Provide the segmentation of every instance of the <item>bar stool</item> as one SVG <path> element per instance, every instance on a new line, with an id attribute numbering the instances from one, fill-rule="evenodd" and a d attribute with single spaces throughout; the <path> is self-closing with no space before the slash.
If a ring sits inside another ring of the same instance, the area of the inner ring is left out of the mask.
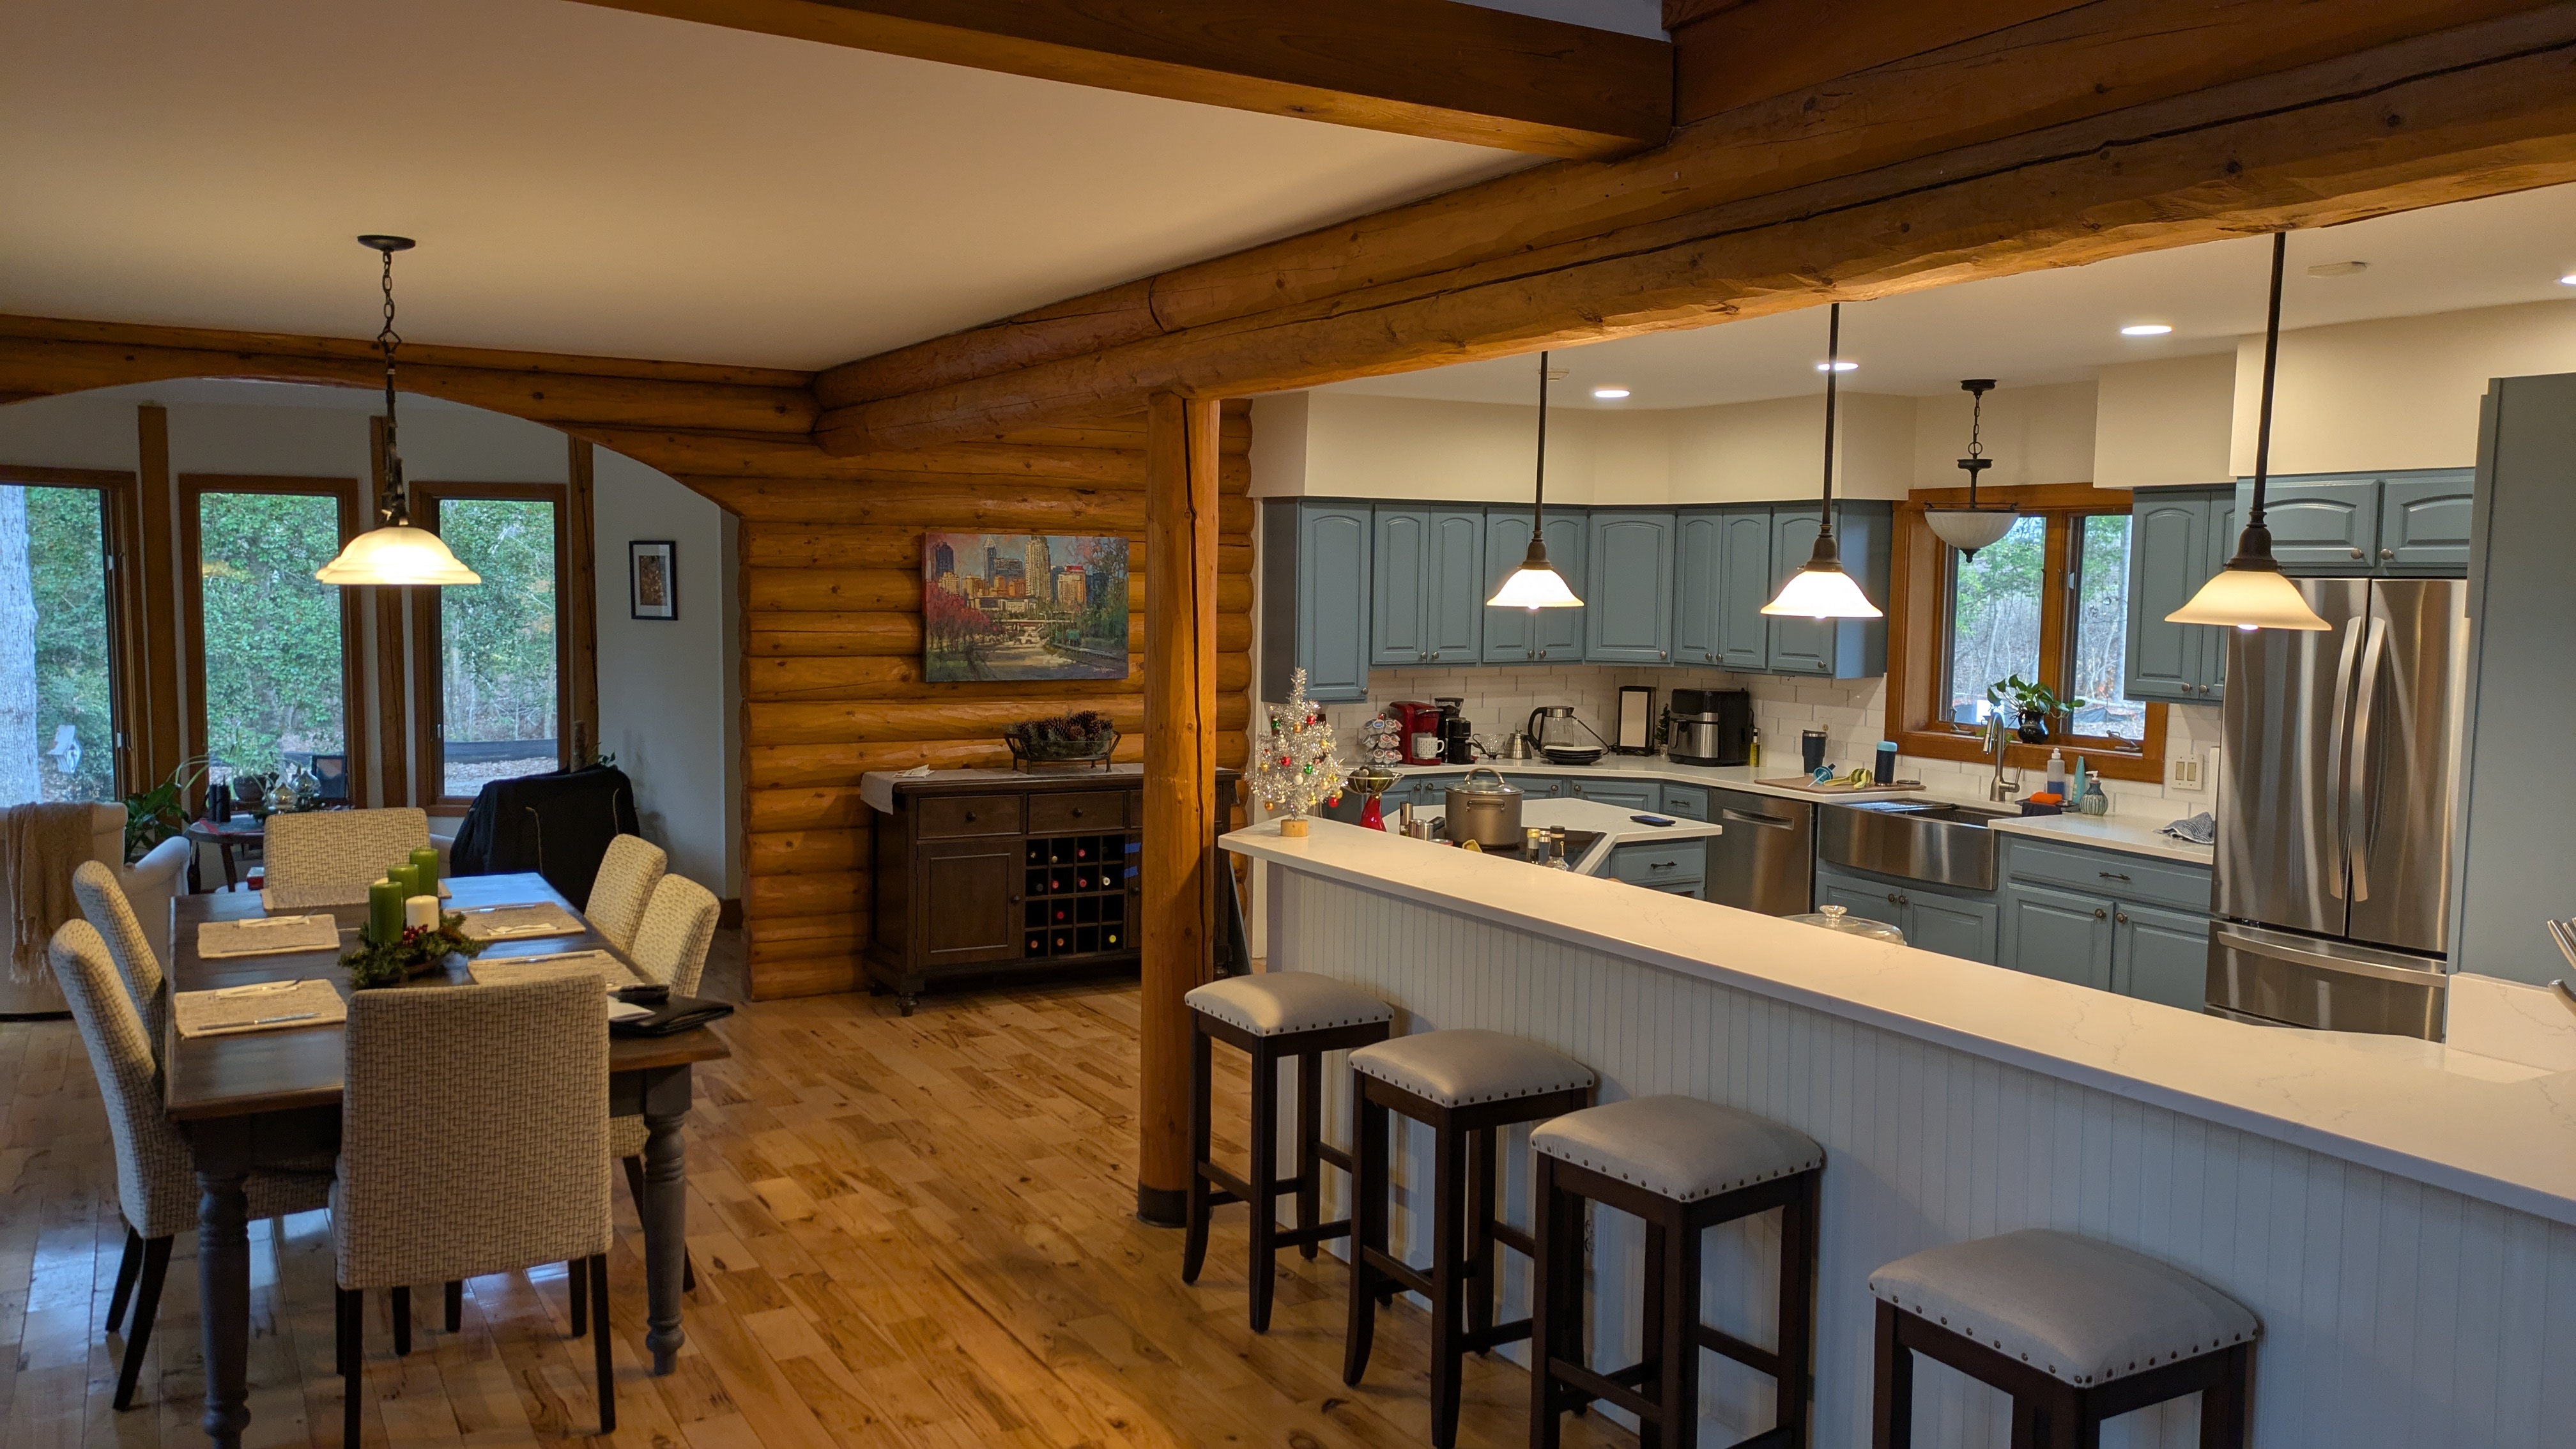
<path id="1" fill-rule="evenodd" d="M 1512 1124 L 1542 1120 L 1590 1105 L 1596 1078 L 1584 1065 L 1534 1042 L 1491 1030 L 1449 1029 L 1398 1038 L 1354 1052 L 1354 1237 L 1344 1380 L 1359 1383 L 1371 1352 L 1377 1305 L 1399 1287 L 1425 1294 L 1432 1307 L 1431 1388 L 1434 1446 L 1449 1449 L 1455 1442 L 1464 1355 L 1529 1337 L 1531 1322 L 1491 1323 L 1497 1291 L 1494 1247 L 1498 1243 L 1534 1257 L 1533 1238 L 1499 1220 L 1496 1208 L 1497 1131 Z M 1427 1272 L 1413 1268 L 1388 1252 L 1390 1176 L 1387 1160 L 1390 1109 L 1430 1126 L 1434 1131 L 1433 1263 Z"/>
<path id="2" fill-rule="evenodd" d="M 1877 1300 L 1873 1449 L 1906 1449 L 1912 1438 L 1912 1354 L 1920 1353 L 2013 1396 L 2013 1444 L 2055 1449 L 2094 1445 L 2102 1420 L 2197 1391 L 2201 1394 L 2201 1449 L 2241 1449 L 2246 1440 L 2252 1349 L 2261 1325 L 2248 1309 L 2187 1273 L 2136 1252 L 2055 1231 L 2034 1229 L 1930 1249 L 1881 1267 L 1869 1279 Z"/>
<path id="3" fill-rule="evenodd" d="M 1380 1043 L 1390 1035 L 1394 1008 L 1372 995 L 1319 974 L 1285 971 L 1224 979 L 1194 988 L 1183 998 L 1192 1012 L 1191 1097 L 1192 1174 L 1186 1207 L 1183 1282 L 1194 1284 L 1204 1264 L 1212 1208 L 1237 1201 L 1250 1204 L 1250 1325 L 1255 1332 L 1267 1332 L 1273 1300 L 1275 1251 L 1295 1244 L 1310 1261 L 1323 1241 L 1347 1235 L 1350 1222 L 1318 1223 L 1320 1166 L 1325 1162 L 1350 1172 L 1349 1154 L 1322 1141 L 1320 1115 L 1322 1053 Z M 1238 1177 L 1211 1162 L 1211 1041 L 1226 1041 L 1251 1055 L 1250 1180 Z M 1295 1176 L 1277 1179 L 1278 1063 L 1290 1058 L 1298 1062 Z M 1277 1226 L 1276 1199 L 1284 1191 L 1294 1192 L 1297 1227 L 1283 1232 Z"/>
<path id="4" fill-rule="evenodd" d="M 1549 1121 L 1535 1130 L 1537 1266 L 1533 1281 L 1533 1449 L 1555 1449 L 1562 1412 L 1601 1398 L 1640 1416 L 1643 1442 L 1667 1449 L 1694 1449 L 1699 1422 L 1699 1349 L 1707 1348 L 1773 1377 L 1778 1385 L 1775 1428 L 1751 1440 L 1770 1449 L 1802 1449 L 1807 1442 L 1813 1365 L 1813 1308 L 1818 1256 L 1818 1204 L 1824 1157 L 1822 1146 L 1796 1130 L 1719 1105 L 1683 1096 L 1653 1096 L 1595 1107 Z M 1647 1226 L 1643 1304 L 1645 1355 L 1639 1364 L 1604 1375 L 1583 1361 L 1585 1202 L 1599 1202 L 1642 1218 Z M 1777 1347 L 1769 1351 L 1701 1322 L 1702 1235 L 1707 1228 L 1775 1208 L 1783 1209 Z"/>

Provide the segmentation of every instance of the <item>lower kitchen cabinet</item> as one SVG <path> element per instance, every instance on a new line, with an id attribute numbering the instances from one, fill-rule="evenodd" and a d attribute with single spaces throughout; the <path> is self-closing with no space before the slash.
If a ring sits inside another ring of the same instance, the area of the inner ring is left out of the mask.
<path id="1" fill-rule="evenodd" d="M 2014 884 L 2003 891 L 2000 965 L 2106 991 L 2113 989 L 2114 924 L 2109 899 L 2036 885 Z"/>
<path id="2" fill-rule="evenodd" d="M 1618 781 L 1568 780 L 1567 793 L 1576 798 L 1639 812 L 1651 812 L 1657 809 L 1660 795 L 1658 783 L 1650 781 Z"/>
<path id="3" fill-rule="evenodd" d="M 1665 816 L 1701 822 L 1709 821 L 1710 795 L 1706 787 L 1666 784 L 1661 789 L 1658 811 Z"/>
<path id="4" fill-rule="evenodd" d="M 1992 965 L 1998 960 L 1998 905 L 1991 897 L 1926 885 L 1920 882 L 1880 878 L 1820 865 L 1815 876 L 1815 897 L 1818 908 L 1840 905 L 1852 915 L 1894 926 L 1905 934 L 1907 946 Z"/>
<path id="5" fill-rule="evenodd" d="M 2113 989 L 2127 995 L 2199 1013 L 2206 1006 L 2210 924 L 2206 917 L 2122 903 L 2114 905 Z"/>
<path id="6" fill-rule="evenodd" d="M 1625 844 L 1614 848 L 1605 874 L 1610 878 L 1671 893 L 1701 897 L 1706 877 L 1706 842 L 1702 837 L 1668 843 L 1648 842 Z"/>

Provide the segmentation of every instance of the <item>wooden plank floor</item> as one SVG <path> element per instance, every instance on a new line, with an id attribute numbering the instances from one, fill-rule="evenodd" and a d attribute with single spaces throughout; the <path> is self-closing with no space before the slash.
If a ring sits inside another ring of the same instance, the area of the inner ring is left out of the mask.
<path id="1" fill-rule="evenodd" d="M 1368 1381 L 1355 1390 L 1340 1383 L 1345 1270 L 1283 1253 L 1273 1331 L 1256 1337 L 1245 1326 L 1243 1209 L 1223 1210 L 1200 1285 L 1178 1282 L 1179 1234 L 1134 1221 L 1135 986 L 1117 981 L 933 998 L 911 1020 L 864 996 L 747 1005 L 726 1028 L 737 1057 L 701 1074 L 700 1108 L 690 1127 L 691 1240 L 701 1284 L 685 1308 L 689 1342 L 672 1377 L 645 1373 L 640 1237 L 621 1193 L 620 1248 L 610 1263 L 622 1445 L 699 1449 L 824 1449 L 828 1446 L 1413 1446 L 1427 1444 L 1427 1319 L 1407 1306 L 1385 1315 Z M 193 1243 L 180 1238 L 135 1410 L 109 1408 L 122 1339 L 103 1330 L 121 1239 L 109 1135 L 79 1036 L 68 1022 L 0 1025 L 0 1449 L 202 1445 Z M 438 1332 L 435 1290 L 417 1292 L 415 1352 L 395 1360 L 381 1301 L 369 1315 L 366 1442 L 468 1449 L 593 1437 L 588 1342 L 568 1339 L 562 1269 L 472 1281 L 461 1334 Z M 316 1213 L 253 1231 L 252 1446 L 332 1445 L 339 1435 L 341 1387 L 332 1369 L 328 1220 Z M 1470 1362 L 1462 1445 L 1526 1444 L 1526 1375 L 1499 1359 Z M 1217 1110 L 1239 1158 L 1244 1074 L 1237 1058 Z M 1596 1419 L 1569 1422 L 1570 1445 L 1631 1441 Z"/>

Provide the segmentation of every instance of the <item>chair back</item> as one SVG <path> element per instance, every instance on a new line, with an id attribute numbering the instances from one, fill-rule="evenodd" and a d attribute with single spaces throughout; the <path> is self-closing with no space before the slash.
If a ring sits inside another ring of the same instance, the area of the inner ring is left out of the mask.
<path id="1" fill-rule="evenodd" d="M 86 861 L 74 870 L 72 884 L 83 915 L 104 941 L 143 1029 L 149 1053 L 157 1061 L 163 1049 L 167 1019 L 163 993 L 163 969 L 151 936 L 134 911 L 113 869 L 96 861 Z"/>
<path id="2" fill-rule="evenodd" d="M 593 975 L 576 975 L 507 985 L 368 989 L 355 992 L 350 1000 L 340 1158 L 330 1199 L 339 1286 L 360 1290 L 456 1280 L 605 1253 L 610 1240 L 606 999 Z"/>
<path id="3" fill-rule="evenodd" d="M 629 954 L 637 968 L 679 996 L 694 996 L 699 986 L 721 906 L 711 891 L 684 876 L 665 875 L 654 889 Z"/>
<path id="4" fill-rule="evenodd" d="M 66 922 L 51 939 L 49 954 L 53 971 L 81 1032 L 104 1104 L 116 1153 L 119 1206 L 132 1230 L 146 1239 L 172 1235 L 196 1224 L 198 1192 L 190 1149 L 163 1112 L 154 1055 L 107 943 L 87 920 Z"/>
<path id="5" fill-rule="evenodd" d="M 263 858 L 268 886 L 354 885 L 370 883 L 382 877 L 389 866 L 407 864 L 412 850 L 430 845 L 427 812 L 418 808 L 292 812 L 269 816 L 264 827 Z"/>
<path id="6" fill-rule="evenodd" d="M 639 836 L 620 833 L 610 842 L 594 880 L 583 915 L 619 951 L 631 951 L 648 903 L 667 870 L 667 853 Z"/>

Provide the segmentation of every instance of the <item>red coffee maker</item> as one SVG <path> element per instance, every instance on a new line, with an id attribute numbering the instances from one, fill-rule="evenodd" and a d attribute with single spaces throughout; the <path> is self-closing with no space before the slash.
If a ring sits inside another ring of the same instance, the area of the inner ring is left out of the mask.
<path id="1" fill-rule="evenodd" d="M 1443 712 L 1436 704 L 1420 701 L 1395 701 L 1386 706 L 1386 712 L 1400 724 L 1399 739 L 1404 761 L 1407 765 L 1437 765 L 1444 762 L 1446 745 L 1443 733 Z"/>

